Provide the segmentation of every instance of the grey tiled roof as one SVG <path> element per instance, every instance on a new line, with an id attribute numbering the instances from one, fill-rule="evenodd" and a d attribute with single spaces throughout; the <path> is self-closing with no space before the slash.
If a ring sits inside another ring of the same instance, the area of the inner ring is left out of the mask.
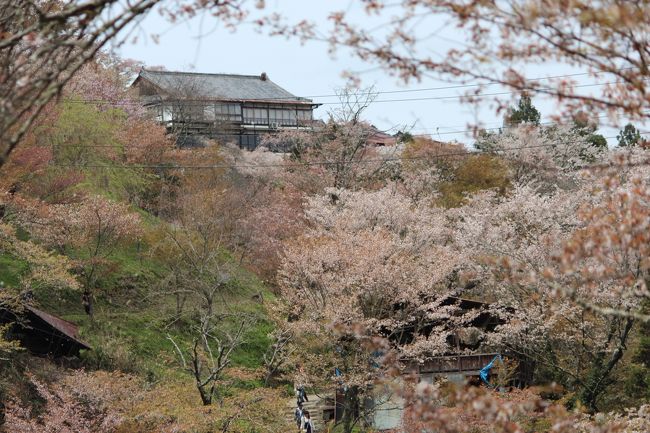
<path id="1" fill-rule="evenodd" d="M 150 82 L 171 96 L 191 97 L 197 99 L 222 100 L 255 100 L 310 103 L 311 100 L 295 96 L 268 79 L 262 79 L 262 75 L 248 75 L 214 74 L 164 71 L 151 71 L 142 69 L 137 80 L 144 79 Z"/>

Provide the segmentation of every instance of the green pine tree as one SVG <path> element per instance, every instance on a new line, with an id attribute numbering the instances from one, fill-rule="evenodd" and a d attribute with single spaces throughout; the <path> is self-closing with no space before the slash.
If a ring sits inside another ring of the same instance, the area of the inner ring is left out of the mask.
<path id="1" fill-rule="evenodd" d="M 607 139 L 601 134 L 596 133 L 598 126 L 595 122 L 590 122 L 588 116 L 581 112 L 579 112 L 573 116 L 573 120 L 574 124 L 573 129 L 579 136 L 586 137 L 586 141 L 596 148 L 602 150 L 607 148 Z"/>
<path id="2" fill-rule="evenodd" d="M 619 147 L 628 147 L 637 146 L 641 140 L 641 134 L 633 124 L 628 123 L 620 132 L 617 136 L 618 144 Z"/>
<path id="3" fill-rule="evenodd" d="M 506 123 L 512 126 L 514 126 L 525 123 L 536 125 L 540 125 L 540 113 L 532 103 L 530 96 L 526 95 L 522 95 L 518 103 L 517 107 L 510 109 L 510 113 L 506 117 Z"/>

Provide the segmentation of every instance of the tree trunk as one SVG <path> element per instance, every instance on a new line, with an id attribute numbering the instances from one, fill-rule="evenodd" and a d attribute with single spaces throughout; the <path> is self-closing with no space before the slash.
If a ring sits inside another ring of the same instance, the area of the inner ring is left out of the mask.
<path id="1" fill-rule="evenodd" d="M 201 397 L 202 403 L 205 407 L 212 404 L 212 392 L 208 391 L 205 386 L 201 386 L 197 383 L 197 387 L 199 391 Z"/>
<path id="2" fill-rule="evenodd" d="M 86 314 L 90 317 L 91 321 L 94 320 L 94 305 L 93 298 L 92 294 L 88 288 L 85 288 L 83 293 L 82 296 L 82 303 L 84 307 Z"/>
<path id="3" fill-rule="evenodd" d="M 586 382 L 585 387 L 581 394 L 581 401 L 593 412 L 597 412 L 597 401 L 600 395 L 604 392 L 610 381 L 609 377 L 614 368 L 623 356 L 629 334 L 635 322 L 634 319 L 628 318 L 625 323 L 624 328 L 618 339 L 618 343 L 616 348 L 605 365 L 605 354 L 600 354 L 596 355 L 590 376 Z"/>
<path id="4" fill-rule="evenodd" d="M 343 419 L 344 433 L 352 433 L 357 417 L 359 408 L 358 387 L 354 386 L 350 386 L 345 393 L 345 396 L 343 410 Z"/>
<path id="5" fill-rule="evenodd" d="M 180 317 L 183 311 L 184 305 L 186 301 L 187 297 L 187 295 L 186 294 L 182 294 L 177 292 L 175 295 L 176 299 L 176 317 Z"/>

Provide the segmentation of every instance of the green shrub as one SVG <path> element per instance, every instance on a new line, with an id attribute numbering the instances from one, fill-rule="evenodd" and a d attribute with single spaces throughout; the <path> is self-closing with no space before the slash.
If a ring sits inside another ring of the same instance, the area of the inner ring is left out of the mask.
<path id="1" fill-rule="evenodd" d="M 640 364 L 630 364 L 626 376 L 624 387 L 625 392 L 629 397 L 640 398 L 650 398 L 650 369 Z"/>
<path id="2" fill-rule="evenodd" d="M 109 337 L 103 341 L 101 345 L 93 348 L 93 350 L 83 351 L 81 355 L 83 364 L 88 368 L 105 370 L 109 371 L 114 370 L 118 370 L 123 372 L 136 374 L 141 373 L 143 369 L 136 355 L 130 350 L 128 345 L 124 342 L 118 339 Z"/>

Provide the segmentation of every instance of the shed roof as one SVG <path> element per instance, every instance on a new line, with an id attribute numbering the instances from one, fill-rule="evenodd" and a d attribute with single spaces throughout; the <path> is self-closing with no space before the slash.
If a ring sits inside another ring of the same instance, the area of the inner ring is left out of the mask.
<path id="1" fill-rule="evenodd" d="M 34 354 L 52 356 L 62 356 L 79 355 L 80 349 L 90 349 L 89 345 L 79 338 L 78 325 L 24 303 L 20 305 L 5 305 L 0 308 L 0 324 L 12 324 L 11 333 L 12 337 L 20 341 L 22 346 Z"/>
<path id="2" fill-rule="evenodd" d="M 270 80 L 266 74 L 254 75 L 216 74 L 186 72 L 164 71 L 150 71 L 143 68 L 132 85 L 136 85 L 140 80 L 145 80 L 151 83 L 161 91 L 171 96 L 180 96 L 193 99 L 248 101 L 257 100 L 290 103 L 313 104 L 312 100 L 295 96 Z"/>
<path id="3" fill-rule="evenodd" d="M 90 348 L 87 344 L 80 339 L 77 325 L 73 323 L 38 309 L 31 306 L 26 306 L 26 309 L 35 315 L 74 342 L 86 349 Z"/>

